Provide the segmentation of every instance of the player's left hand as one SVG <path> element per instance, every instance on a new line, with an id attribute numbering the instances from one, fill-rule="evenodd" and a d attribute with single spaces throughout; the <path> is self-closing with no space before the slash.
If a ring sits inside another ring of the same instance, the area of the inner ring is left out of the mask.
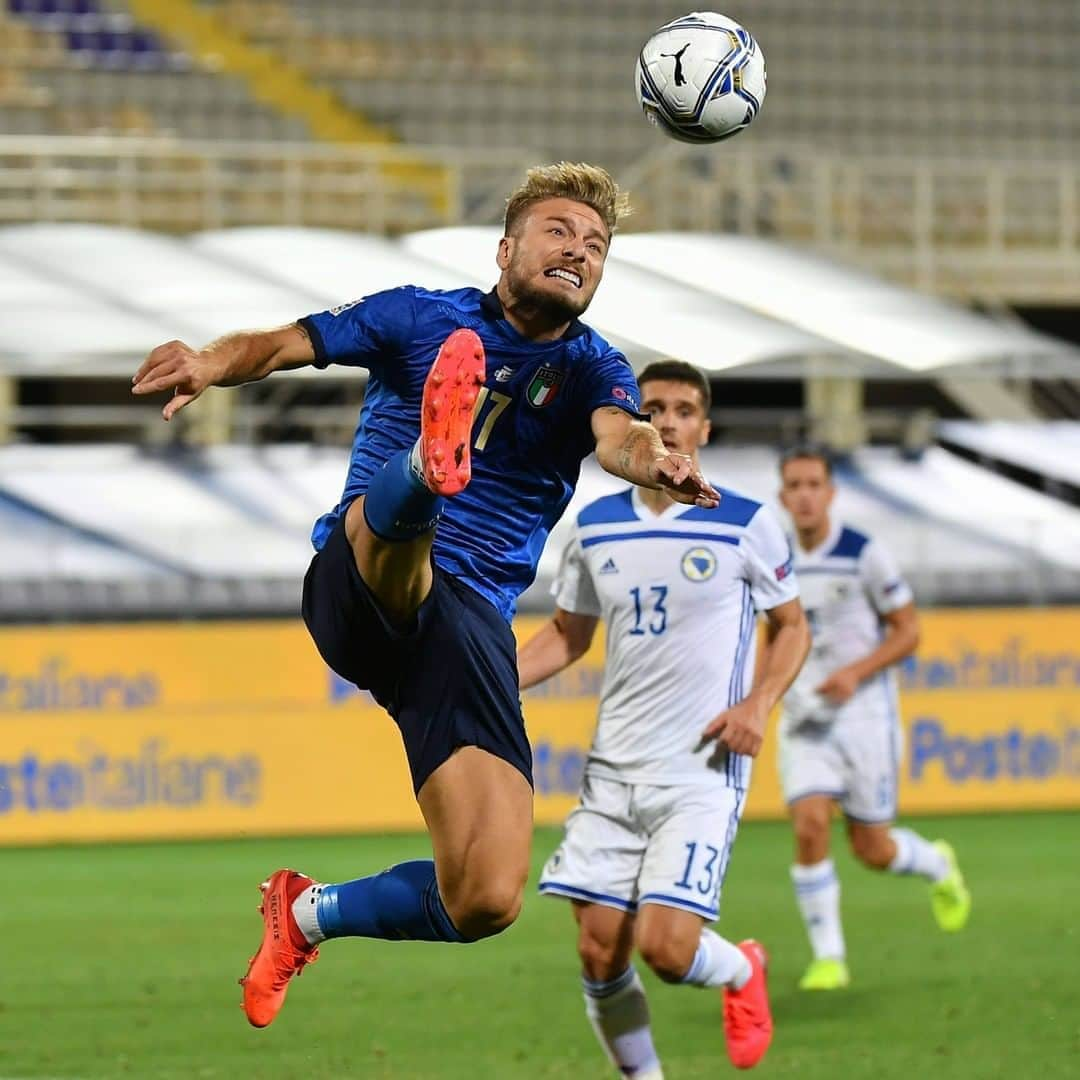
<path id="1" fill-rule="evenodd" d="M 669 453 L 655 459 L 650 469 L 651 477 L 657 485 L 666 489 L 674 500 L 682 503 L 693 504 L 706 508 L 715 508 L 719 503 L 720 495 L 705 479 L 690 456 L 676 453 Z"/>
<path id="2" fill-rule="evenodd" d="M 831 703 L 835 705 L 842 705 L 850 699 L 858 688 L 860 681 L 855 673 L 845 667 L 834 672 L 815 688 L 817 693 L 824 697 Z"/>
<path id="3" fill-rule="evenodd" d="M 765 702 L 753 695 L 724 711 L 708 724 L 702 734 L 702 745 L 714 739 L 720 741 L 732 752 L 756 757 L 760 751 L 763 743 L 769 712 Z"/>

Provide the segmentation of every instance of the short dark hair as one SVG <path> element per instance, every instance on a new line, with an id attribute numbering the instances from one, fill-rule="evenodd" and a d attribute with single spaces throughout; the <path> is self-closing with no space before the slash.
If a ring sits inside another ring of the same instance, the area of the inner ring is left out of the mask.
<path id="1" fill-rule="evenodd" d="M 711 389 L 708 379 L 702 370 L 686 362 L 672 359 L 657 361 L 649 364 L 638 376 L 639 387 L 648 381 L 661 380 L 679 382 L 694 386 L 699 390 L 705 414 L 708 416 L 711 406 Z"/>
<path id="2" fill-rule="evenodd" d="M 812 442 L 804 442 L 789 447 L 781 451 L 779 467 L 782 476 L 785 465 L 792 461 L 806 459 L 820 461 L 824 466 L 827 478 L 832 479 L 833 471 L 833 455 L 830 449 L 824 444 Z"/>

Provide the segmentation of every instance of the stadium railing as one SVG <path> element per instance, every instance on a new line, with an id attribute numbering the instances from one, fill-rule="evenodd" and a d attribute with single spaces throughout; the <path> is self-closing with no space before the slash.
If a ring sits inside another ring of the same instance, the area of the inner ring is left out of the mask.
<path id="1" fill-rule="evenodd" d="M 636 228 L 651 230 L 708 229 L 769 236 L 812 245 L 818 251 L 861 264 L 888 277 L 936 293 L 993 302 L 1076 303 L 1080 298 L 1080 169 L 1074 161 L 1026 160 L 975 161 L 937 157 L 857 157 L 774 146 L 757 142 L 749 149 L 719 155 L 693 148 L 657 150 L 626 170 L 620 179 L 635 194 Z"/>
<path id="2" fill-rule="evenodd" d="M 722 155 L 663 145 L 619 174 L 635 201 L 632 229 L 714 229 L 798 241 L 928 291 L 988 302 L 1074 303 L 1080 300 L 1080 166 L 1075 162 L 1025 160 L 990 163 L 936 158 L 844 157 L 758 141 Z M 38 221 L 88 221 L 182 231 L 260 224 L 327 226 L 391 232 L 442 225 L 498 221 L 506 192 L 539 156 L 526 150 L 463 150 L 444 147 L 332 146 L 309 143 L 261 143 L 134 138 L 0 136 L 0 225 Z M 435 203 L 387 177 L 388 167 L 418 158 L 445 169 L 447 196 Z"/>
<path id="3" fill-rule="evenodd" d="M 344 147 L 312 143 L 241 143 L 144 138 L 0 136 L 0 224 L 71 221 L 146 227 L 179 232 L 259 224 L 336 227 L 391 232 L 475 220 L 478 212 L 488 219 L 535 157 L 520 151 L 457 151 L 447 148 L 360 145 Z M 419 159 L 442 167 L 447 181 L 442 200 L 419 198 L 417 191 L 387 179 L 395 165 L 414 165 Z"/>

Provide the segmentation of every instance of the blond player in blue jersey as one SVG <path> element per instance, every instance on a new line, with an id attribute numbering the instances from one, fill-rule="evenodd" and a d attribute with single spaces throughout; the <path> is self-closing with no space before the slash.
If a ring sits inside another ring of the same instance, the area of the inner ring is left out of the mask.
<path id="1" fill-rule="evenodd" d="M 500 273 L 493 289 L 428 290 L 416 284 L 394 288 L 274 330 L 236 333 L 198 351 L 174 341 L 154 349 L 133 378 L 134 393 L 170 392 L 166 420 L 196 399 L 208 385 L 236 386 L 288 368 L 342 364 L 367 368 L 369 378 L 341 500 L 314 525 L 315 553 L 304 583 L 302 612 L 313 639 L 330 668 L 375 696 L 400 729 L 417 798 L 432 840 L 433 858 L 402 862 L 375 875 L 335 884 L 282 868 L 263 883 L 263 939 L 242 980 L 244 1009 L 252 1026 L 265 1027 L 277 1017 L 292 979 L 316 958 L 321 942 L 342 936 L 469 943 L 497 934 L 516 919 L 525 889 L 532 833 L 532 761 L 519 701 L 512 619 L 517 596 L 532 582 L 545 538 L 571 499 L 582 459 L 593 451 L 604 468 L 633 483 L 667 487 L 678 501 L 708 507 L 717 497 L 688 458 L 670 453 L 637 409 L 637 385 L 625 357 L 580 320 L 600 283 L 612 238 L 626 201 L 603 169 L 566 162 L 533 170 L 508 200 L 504 233 L 493 256 Z"/>

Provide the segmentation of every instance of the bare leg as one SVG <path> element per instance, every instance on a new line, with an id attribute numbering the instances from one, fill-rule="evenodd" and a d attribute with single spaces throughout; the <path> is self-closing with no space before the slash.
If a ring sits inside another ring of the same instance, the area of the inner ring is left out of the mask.
<path id="1" fill-rule="evenodd" d="M 803 866 L 810 866 L 819 863 L 828 856 L 830 843 L 829 830 L 832 811 L 832 801 L 828 796 L 814 795 L 798 800 L 790 806 L 795 838 L 796 864 Z"/>
<path id="2" fill-rule="evenodd" d="M 630 965 L 635 921 L 633 914 L 602 905 L 574 902 L 574 914 L 579 926 L 578 951 L 583 966 L 586 1015 L 605 1053 L 621 1074 L 653 1080 L 663 1076 L 651 1034 L 648 1003 L 640 978 Z"/>
<path id="3" fill-rule="evenodd" d="M 433 578 L 430 559 L 434 536 L 434 529 L 410 541 L 386 541 L 375 535 L 364 519 L 363 508 L 365 497 L 361 496 L 350 505 L 346 515 L 345 529 L 360 575 L 371 590 L 388 619 L 396 626 L 406 626 L 431 589 Z"/>
<path id="4" fill-rule="evenodd" d="M 885 870 L 893 863 L 897 853 L 897 846 L 891 835 L 891 824 L 867 824 L 849 820 L 847 824 L 848 835 L 853 853 L 863 864 L 872 869 Z"/>
<path id="5" fill-rule="evenodd" d="M 813 795 L 794 802 L 790 807 L 795 835 L 795 865 L 790 869 L 799 909 L 805 925 L 815 961 L 842 961 L 846 955 L 840 913 L 840 885 L 830 855 L 830 825 L 833 803 L 829 796 Z M 809 970 L 800 985 L 806 988 L 818 988 L 805 981 L 813 974 Z"/>
<path id="6" fill-rule="evenodd" d="M 683 910 L 656 904 L 644 904 L 639 913 L 636 930 L 637 948 L 648 965 L 664 982 L 677 983 L 683 980 L 693 964 L 699 945 L 705 921 L 702 917 Z"/>
<path id="7" fill-rule="evenodd" d="M 579 928 L 578 951 L 584 974 L 588 979 L 598 982 L 610 981 L 625 972 L 630 963 L 634 942 L 634 914 L 602 905 L 573 901 L 574 914 Z"/>
<path id="8" fill-rule="evenodd" d="M 473 745 L 460 748 L 425 781 L 417 797 L 431 836 L 439 890 L 449 916 L 461 934 L 472 940 L 496 934 L 512 923 L 519 913 L 528 872 L 533 822 L 533 791 L 523 775 L 509 763 Z"/>

